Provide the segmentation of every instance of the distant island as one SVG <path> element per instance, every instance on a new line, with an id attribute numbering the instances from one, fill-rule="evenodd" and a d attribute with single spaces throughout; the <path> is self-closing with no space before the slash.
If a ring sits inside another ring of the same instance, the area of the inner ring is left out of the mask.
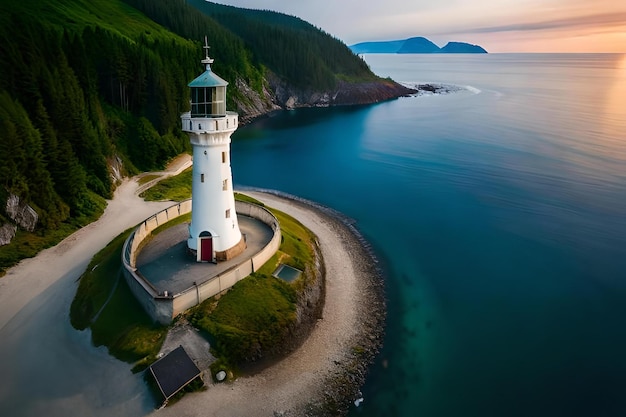
<path id="1" fill-rule="evenodd" d="M 348 46 L 355 54 L 366 53 L 396 53 L 400 54 L 441 53 L 488 53 L 485 49 L 480 46 L 462 42 L 448 42 L 442 49 L 431 41 L 423 37 L 413 37 L 404 40 L 382 41 L 363 42 Z"/>

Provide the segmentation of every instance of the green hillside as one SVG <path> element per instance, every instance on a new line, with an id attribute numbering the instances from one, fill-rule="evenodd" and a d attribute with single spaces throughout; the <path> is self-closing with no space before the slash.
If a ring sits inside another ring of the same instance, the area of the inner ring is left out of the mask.
<path id="1" fill-rule="evenodd" d="M 377 79 L 363 60 L 357 58 L 347 46 L 333 37 L 299 18 L 269 11 L 244 9 L 198 0 L 186 0 L 192 5 L 221 23 L 230 30 L 242 38 L 258 60 L 287 81 L 297 86 L 323 90 L 333 88 L 338 78 L 356 81 L 371 81 Z"/>
<path id="2" fill-rule="evenodd" d="M 265 102 L 257 112 L 269 107 L 268 78 L 279 79 L 285 86 L 316 91 L 328 91 L 340 81 L 343 89 L 352 82 L 378 83 L 378 79 L 344 44 L 300 19 L 282 14 L 226 7 L 198 0 L 0 0 L 0 181 L 0 225 L 12 222 L 3 207 L 8 195 L 13 194 L 35 209 L 40 218 L 33 233 L 19 229 L 13 242 L 0 248 L 0 273 L 21 258 L 33 255 L 42 248 L 53 244 L 72 231 L 98 218 L 115 187 L 114 171 L 123 175 L 161 169 L 170 158 L 191 148 L 180 128 L 180 113 L 189 110 L 189 90 L 186 84 L 203 70 L 200 60 L 203 56 L 202 41 L 207 36 L 212 47 L 211 56 L 216 59 L 213 69 L 230 82 L 228 104 L 229 109 L 246 109 L 240 103 Z M 367 95 L 358 102 L 380 100 Z M 394 91 L 381 99 L 399 94 Z"/>

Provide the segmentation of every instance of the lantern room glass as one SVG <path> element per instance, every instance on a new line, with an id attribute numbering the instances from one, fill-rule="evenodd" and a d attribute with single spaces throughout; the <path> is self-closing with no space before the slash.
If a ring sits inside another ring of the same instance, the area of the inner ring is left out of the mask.
<path id="1" fill-rule="evenodd" d="M 226 86 L 219 86 L 215 87 L 191 87 L 191 117 L 220 117 L 226 115 L 226 105 L 225 100 L 226 90 Z"/>

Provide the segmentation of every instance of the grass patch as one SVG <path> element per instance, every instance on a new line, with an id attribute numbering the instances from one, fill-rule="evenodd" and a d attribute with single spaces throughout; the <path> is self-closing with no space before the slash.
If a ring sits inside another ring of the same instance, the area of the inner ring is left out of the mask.
<path id="1" fill-rule="evenodd" d="M 121 255 L 123 244 L 133 229 L 129 229 L 119 235 L 93 257 L 88 266 L 86 271 L 81 275 L 78 289 L 74 299 L 70 307 L 70 320 L 73 327 L 80 330 L 87 328 L 92 322 L 97 314 L 104 305 L 116 284 L 119 276 L 121 265 Z"/>
<path id="2" fill-rule="evenodd" d="M 296 219 L 278 210 L 269 209 L 278 219 L 281 227 L 282 235 L 281 245 L 277 254 L 280 258 L 280 262 L 304 271 L 307 265 L 314 261 L 314 253 L 312 248 L 314 247 L 315 235 L 301 223 Z M 270 261 L 259 270 L 263 272 L 265 267 L 272 268 L 271 274 L 278 264 L 272 266 Z"/>
<path id="3" fill-rule="evenodd" d="M 261 274 L 254 274 L 234 285 L 217 303 L 208 301 L 195 308 L 190 316 L 190 320 L 195 326 L 211 335 L 212 346 L 219 357 L 226 358 L 228 363 L 237 363 L 257 359 L 263 352 L 272 350 L 282 342 L 294 325 L 297 297 L 295 290 L 284 281 Z"/>
<path id="4" fill-rule="evenodd" d="M 156 356 L 167 334 L 167 326 L 156 325 L 133 296 L 124 279 L 120 276 L 120 281 L 114 292 L 112 297 L 96 320 L 91 326 L 93 342 L 96 346 L 104 345 L 108 347 L 109 353 L 121 360 L 131 363 L 136 361 L 136 365 L 133 371 L 140 371 L 156 360 Z"/>
<path id="5" fill-rule="evenodd" d="M 252 203 L 258 205 L 265 208 L 265 204 L 258 200 L 252 197 L 245 194 L 235 192 L 234 195 L 235 200 Z"/>
<path id="6" fill-rule="evenodd" d="M 292 283 L 288 283 L 271 275 L 278 265 L 282 263 L 304 270 L 315 261 L 314 246 L 315 236 L 296 219 L 278 210 L 272 210 L 281 225 L 282 241 L 278 252 L 262 267 L 255 273 L 234 285 L 224 296 L 211 298 L 190 310 L 189 317 L 191 323 L 208 334 L 214 353 L 222 370 L 231 369 L 244 362 L 254 360 L 268 353 L 279 352 L 282 344 L 294 328 L 296 321 L 296 305 L 299 291 L 303 285 L 304 278 L 300 278 Z"/>
<path id="7" fill-rule="evenodd" d="M 101 197 L 91 193 L 92 202 L 94 206 L 93 215 L 70 219 L 68 222 L 63 222 L 56 229 L 38 230 L 31 232 L 27 232 L 19 227 L 15 236 L 9 244 L 0 246 L 0 278 L 6 274 L 6 270 L 14 266 L 22 260 L 36 256 L 39 252 L 47 248 L 54 246 L 83 226 L 95 221 L 102 215 L 106 206 L 106 201 Z"/>
<path id="8" fill-rule="evenodd" d="M 138 183 L 140 186 L 146 184 L 151 181 L 156 179 L 160 177 L 162 175 L 156 174 L 148 174 L 143 176 L 138 179 Z"/>
<path id="9" fill-rule="evenodd" d="M 162 201 L 166 200 L 177 201 L 183 201 L 192 197 L 192 168 L 189 168 L 175 176 L 171 176 L 164 179 L 139 195 L 147 201 Z M 265 207 L 264 203 L 254 198 L 247 195 L 235 192 L 234 195 L 237 200 L 253 203 Z M 140 179 L 139 184 L 144 184 L 154 179 L 159 176 L 146 175 Z"/>
<path id="10" fill-rule="evenodd" d="M 165 200 L 182 201 L 191 198 L 192 176 L 192 168 L 188 168 L 179 175 L 169 177 L 164 179 L 139 195 L 147 201 L 161 201 Z"/>
<path id="11" fill-rule="evenodd" d="M 86 271 L 81 277 L 77 293 L 70 308 L 70 319 L 73 326 L 78 329 L 91 328 L 93 344 L 97 346 L 104 345 L 108 347 L 110 354 L 121 360 L 128 362 L 137 362 L 134 371 L 141 370 L 154 361 L 167 333 L 167 327 L 155 325 L 152 320 L 142 308 L 132 294 L 121 274 L 121 253 L 124 242 L 132 230 L 129 229 L 118 236 L 94 256 Z"/>
<path id="12" fill-rule="evenodd" d="M 190 222 L 191 218 L 191 213 L 187 213 L 187 214 L 182 215 L 175 218 L 161 225 L 154 229 L 151 233 L 153 236 L 158 234 L 165 230 L 182 223 L 186 223 Z"/>
<path id="13" fill-rule="evenodd" d="M 187 313 L 190 322 L 207 335 L 217 360 L 214 367 L 232 374 L 232 370 L 244 362 L 257 359 L 265 355 L 280 352 L 282 345 L 293 330 L 296 323 L 296 305 L 306 274 L 292 283 L 288 283 L 271 275 L 280 262 L 302 270 L 312 266 L 315 259 L 314 248 L 315 236 L 297 220 L 280 211 L 271 209 L 281 225 L 282 241 L 278 252 L 258 271 L 235 285 L 224 295 L 207 300 Z M 121 274 L 121 253 L 124 241 L 132 230 L 128 229 L 117 237 L 93 258 L 87 270 L 83 275 L 75 298 L 71 307 L 70 317 L 73 325 L 80 329 L 91 327 L 94 344 L 107 346 L 111 354 L 121 360 L 135 363 L 135 371 L 143 369 L 156 360 L 156 356 L 167 333 L 168 327 L 155 325 L 132 294 Z M 190 214 L 178 218 L 156 229 L 154 234 L 181 222 L 189 221 Z M 238 193 L 236 199 L 258 203 L 254 198 Z"/>

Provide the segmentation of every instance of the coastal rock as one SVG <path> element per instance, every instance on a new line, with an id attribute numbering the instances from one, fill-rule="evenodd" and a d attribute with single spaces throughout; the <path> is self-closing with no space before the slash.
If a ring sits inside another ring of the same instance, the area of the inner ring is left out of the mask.
<path id="1" fill-rule="evenodd" d="M 293 350 L 306 339 L 315 325 L 318 319 L 322 318 L 322 311 L 324 306 L 325 294 L 325 270 L 321 251 L 318 242 L 316 242 L 315 251 L 315 268 L 308 268 L 304 271 L 305 285 L 298 295 L 298 300 L 296 308 L 296 324 L 292 332 L 292 340 L 288 344 L 288 349 Z"/>
<path id="2" fill-rule="evenodd" d="M 243 99 L 236 100 L 237 110 L 239 114 L 240 122 L 244 124 L 260 116 L 281 108 L 276 102 L 275 94 L 266 88 L 267 83 L 263 84 L 262 94 L 260 94 L 254 90 L 243 80 L 239 78 L 236 82 L 237 89 L 243 94 Z"/>
<path id="3" fill-rule="evenodd" d="M 337 105 L 343 105 L 366 104 L 375 103 L 409 95 L 416 91 L 401 85 L 391 80 L 382 80 L 378 82 L 365 82 L 356 84 L 350 83 L 340 82 L 333 94 L 333 99 L 332 104 Z"/>
<path id="4" fill-rule="evenodd" d="M 286 412 L 285 416 L 307 416 L 311 417 L 334 416 L 345 416 L 356 401 L 361 402 L 365 400 L 360 389 L 363 385 L 369 368 L 382 349 L 386 317 L 385 291 L 382 270 L 378 268 L 376 257 L 372 248 L 349 220 L 332 214 L 325 219 L 337 230 L 347 230 L 347 235 L 344 236 L 345 244 L 349 246 L 350 259 L 361 281 L 359 285 L 360 309 L 358 313 L 359 320 L 356 325 L 358 330 L 348 343 L 343 355 L 334 362 L 334 370 L 319 386 L 319 392 L 310 392 L 310 401 L 302 406 Z"/>
<path id="5" fill-rule="evenodd" d="M 274 93 L 275 104 L 280 108 L 291 109 L 302 107 L 324 107 L 338 105 L 358 105 L 375 103 L 412 94 L 416 91 L 390 80 L 382 80 L 357 83 L 351 83 L 339 80 L 334 88 L 327 91 L 313 91 L 297 88 L 286 84 L 276 76 L 270 75 L 268 79 L 270 88 Z"/>
<path id="6" fill-rule="evenodd" d="M 36 225 L 38 221 L 38 215 L 32 207 L 25 203 L 23 203 L 17 195 L 11 194 L 8 198 L 6 204 L 6 213 L 11 219 L 21 227 L 30 232 L 34 231 Z"/>

